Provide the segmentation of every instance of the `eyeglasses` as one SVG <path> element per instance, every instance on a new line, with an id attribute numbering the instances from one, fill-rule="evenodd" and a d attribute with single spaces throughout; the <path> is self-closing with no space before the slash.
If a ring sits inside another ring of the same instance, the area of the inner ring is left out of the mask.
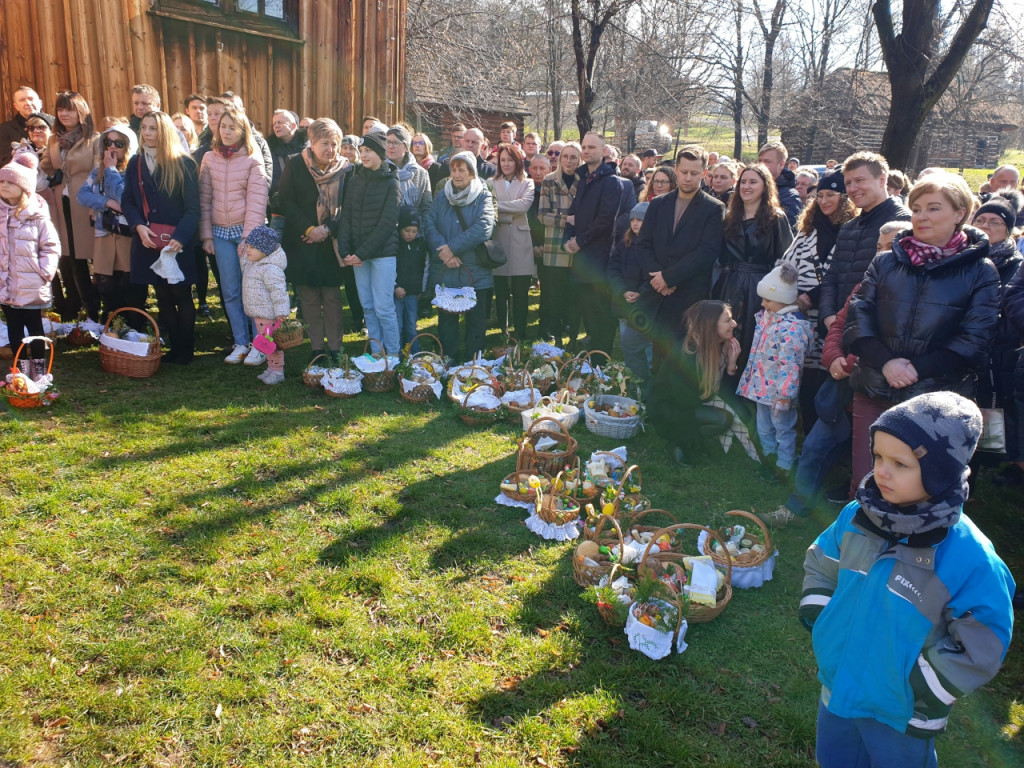
<path id="1" fill-rule="evenodd" d="M 105 148 L 114 147 L 120 149 L 125 149 L 128 145 L 126 141 L 114 139 L 103 139 L 103 145 Z"/>
<path id="2" fill-rule="evenodd" d="M 561 151 L 548 150 L 546 154 L 547 154 L 548 157 L 559 157 L 561 153 L 559 152 Z"/>
<path id="3" fill-rule="evenodd" d="M 419 145 L 420 146 L 425 146 L 425 142 L 423 141 L 415 140 L 411 142 L 413 146 Z"/>
<path id="4" fill-rule="evenodd" d="M 656 178 L 651 181 L 653 186 L 666 185 L 670 185 L 671 183 L 669 180 L 661 178 Z"/>
<path id="5" fill-rule="evenodd" d="M 404 143 L 398 141 L 386 140 L 386 147 L 396 148 L 405 146 Z"/>

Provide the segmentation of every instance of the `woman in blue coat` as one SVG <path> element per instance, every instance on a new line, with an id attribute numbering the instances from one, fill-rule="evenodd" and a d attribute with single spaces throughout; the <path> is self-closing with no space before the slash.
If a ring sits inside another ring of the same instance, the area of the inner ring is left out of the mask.
<path id="1" fill-rule="evenodd" d="M 142 151 L 130 160 L 125 173 L 125 187 L 121 202 L 122 211 L 133 233 L 131 253 L 131 280 L 134 285 L 154 285 L 161 321 L 166 330 L 170 349 L 164 356 L 165 361 L 185 365 L 192 361 L 194 354 L 194 330 L 196 315 L 191 289 L 196 280 L 196 262 L 191 247 L 198 228 L 200 216 L 198 174 L 194 162 L 179 140 L 175 126 L 167 114 L 157 111 L 145 115 L 140 126 Z M 176 253 L 176 261 L 185 278 L 173 285 L 151 269 L 165 247 Z M 154 230 L 159 224 L 174 228 L 165 236 Z"/>
<path id="2" fill-rule="evenodd" d="M 478 304 L 464 314 L 466 331 L 465 358 L 459 358 L 459 316 L 439 311 L 438 335 L 446 354 L 454 359 L 469 359 L 483 349 L 486 329 L 485 305 L 482 299 L 494 286 L 492 271 L 478 263 L 476 249 L 491 237 L 495 223 L 495 205 L 485 183 L 478 178 L 475 159 L 470 152 L 460 152 L 450 159 L 451 176 L 435 196 L 428 215 L 424 222 L 425 236 L 430 249 L 428 292 L 439 284 L 449 287 L 473 286 L 478 293 Z"/>

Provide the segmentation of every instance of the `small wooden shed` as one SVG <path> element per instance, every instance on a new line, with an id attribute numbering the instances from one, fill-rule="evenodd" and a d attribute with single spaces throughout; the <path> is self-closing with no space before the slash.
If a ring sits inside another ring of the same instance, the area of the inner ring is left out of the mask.
<path id="1" fill-rule="evenodd" d="M 147 82 L 161 92 L 165 112 L 184 111 L 184 100 L 191 92 L 212 96 L 231 89 L 244 99 L 249 116 L 261 130 L 269 130 L 273 110 L 287 107 L 302 116 L 333 117 L 346 132 L 358 132 L 364 114 L 375 114 L 389 124 L 405 117 L 405 0 L 82 0 L 0 0 L 0 119 L 7 119 L 11 111 L 10 97 L 16 87 L 27 84 L 39 92 L 47 111 L 53 112 L 56 92 L 66 90 L 80 91 L 97 117 L 129 115 L 131 85 Z"/>

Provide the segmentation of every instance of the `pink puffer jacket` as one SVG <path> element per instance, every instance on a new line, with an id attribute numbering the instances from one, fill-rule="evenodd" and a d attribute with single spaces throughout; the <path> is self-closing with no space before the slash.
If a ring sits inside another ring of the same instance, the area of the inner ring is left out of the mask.
<path id="1" fill-rule="evenodd" d="M 0 304 L 16 307 L 46 306 L 52 300 L 51 281 L 56 273 L 61 250 L 60 242 L 55 225 L 51 221 L 47 204 L 39 195 L 33 194 L 25 208 L 16 213 L 13 207 L 0 199 Z"/>
<path id="2" fill-rule="evenodd" d="M 201 217 L 200 226 L 200 239 L 205 240 L 213 238 L 213 226 L 224 227 L 243 226 L 243 239 L 255 228 L 265 223 L 269 189 L 262 159 L 245 154 L 237 154 L 228 159 L 215 150 L 211 150 L 203 157 L 199 180 Z"/>

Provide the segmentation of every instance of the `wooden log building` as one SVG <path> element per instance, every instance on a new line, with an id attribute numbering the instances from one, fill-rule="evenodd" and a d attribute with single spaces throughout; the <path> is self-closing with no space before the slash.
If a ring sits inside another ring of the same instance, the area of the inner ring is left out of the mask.
<path id="1" fill-rule="evenodd" d="M 79 91 L 89 103 L 99 125 L 103 116 L 129 116 L 131 86 L 146 82 L 161 92 L 164 112 L 184 111 L 184 99 L 193 92 L 209 96 L 230 90 L 243 97 L 249 117 L 264 133 L 270 129 L 273 110 L 287 107 L 302 116 L 335 118 L 346 132 L 358 133 L 363 115 L 373 113 L 389 124 L 405 117 L 405 19 L 407 0 L 0 0 L 0 121 L 10 118 L 12 92 L 22 84 L 35 88 L 49 113 L 53 111 L 57 91 Z"/>

